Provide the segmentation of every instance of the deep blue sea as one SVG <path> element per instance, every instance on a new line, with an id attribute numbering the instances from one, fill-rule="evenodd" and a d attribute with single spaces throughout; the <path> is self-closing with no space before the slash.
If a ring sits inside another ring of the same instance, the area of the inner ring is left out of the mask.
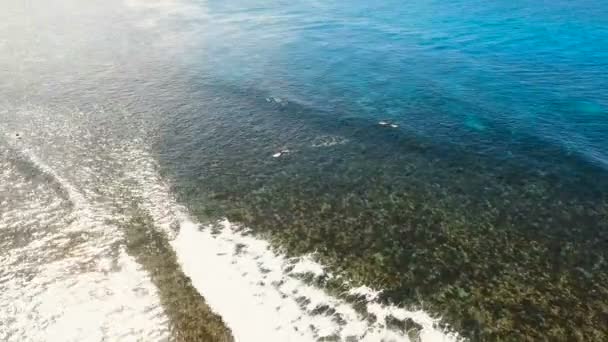
<path id="1" fill-rule="evenodd" d="M 236 86 L 248 87 L 322 110 L 330 117 L 355 117 L 373 120 L 391 119 L 415 133 L 428 137 L 439 143 L 469 143 L 473 136 L 479 140 L 472 149 L 492 153 L 504 153 L 504 141 L 495 141 L 494 130 L 506 131 L 514 141 L 528 135 L 604 166 L 608 163 L 606 133 L 608 129 L 608 8 L 600 1 L 524 1 L 508 2 L 464 1 L 390 1 L 269 1 L 262 4 L 250 1 L 209 2 L 206 7 L 212 23 L 198 38 L 206 42 L 199 61 L 204 60 L 205 73 Z"/>
<path id="2" fill-rule="evenodd" d="M 0 340 L 133 340 L 254 341 L 454 341 L 464 337 L 473 341 L 607 341 L 608 332 L 608 5 L 605 1 L 285 0 L 54 0 L 2 0 L 0 10 L 0 317 L 11 317 L 0 329 Z"/>

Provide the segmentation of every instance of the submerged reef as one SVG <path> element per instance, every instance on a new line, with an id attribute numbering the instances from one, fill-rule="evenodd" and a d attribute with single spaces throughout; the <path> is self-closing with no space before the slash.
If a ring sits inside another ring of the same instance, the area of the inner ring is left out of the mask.
<path id="1" fill-rule="evenodd" d="M 332 124 L 307 117 L 307 125 L 297 124 L 298 108 L 289 111 L 284 108 L 283 130 L 257 128 L 248 132 L 247 122 L 239 121 L 239 143 L 221 143 L 231 131 L 224 136 L 207 127 L 199 128 L 205 142 L 189 164 L 174 168 L 169 156 L 163 156 L 176 193 L 193 214 L 204 220 L 226 217 L 270 238 L 275 245 L 290 256 L 313 252 L 334 273 L 350 279 L 353 283 L 383 289 L 383 301 L 422 308 L 441 317 L 448 327 L 473 340 L 494 341 L 531 340 L 605 341 L 608 336 L 608 174 L 601 168 L 544 142 L 525 137 L 514 139 L 512 133 L 496 131 L 492 126 L 471 134 L 489 135 L 505 144 L 490 153 L 482 153 L 464 144 L 440 144 L 402 129 L 387 130 L 373 122 L 353 120 Z M 316 148 L 310 148 L 315 137 L 329 134 L 342 137 L 348 143 Z M 271 158 L 274 146 L 287 146 L 294 152 L 289 158 Z"/>

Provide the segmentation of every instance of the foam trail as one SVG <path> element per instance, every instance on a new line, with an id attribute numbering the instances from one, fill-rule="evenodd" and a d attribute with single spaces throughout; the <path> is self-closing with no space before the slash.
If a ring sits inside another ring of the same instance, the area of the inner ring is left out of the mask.
<path id="1" fill-rule="evenodd" d="M 85 196 L 85 192 L 69 179 L 63 171 L 46 163 L 29 149 L 15 149 L 17 161 L 30 164 L 36 177 L 21 172 L 12 161 L 0 160 L 0 228 L 1 247 L 0 260 L 0 322 L 0 341 L 134 341 L 138 340 L 163 341 L 169 338 L 167 319 L 156 289 L 145 272 L 124 249 L 122 230 L 106 221 L 113 215 L 111 210 Z"/>
<path id="2" fill-rule="evenodd" d="M 387 327 L 387 318 L 402 320 L 410 319 L 423 327 L 417 336 L 423 341 L 457 341 L 458 337 L 441 331 L 434 327 L 438 321 L 422 311 L 410 311 L 394 306 L 385 306 L 375 302 L 378 293 L 364 287 L 351 289 L 350 294 L 366 297 L 368 312 L 376 316 L 376 320 L 369 320 L 358 313 L 350 304 L 327 294 L 322 290 L 301 280 L 301 275 L 328 276 L 320 265 L 308 257 L 290 259 L 274 253 L 267 242 L 243 232 L 226 220 L 222 221 L 219 228 L 207 227 L 203 229 L 184 214 L 181 219 L 181 229 L 173 244 L 184 272 L 191 277 L 194 285 L 206 299 L 210 306 L 222 316 L 238 341 L 315 341 L 321 338 L 330 338 L 349 341 L 409 341 L 408 332 L 392 330 Z"/>

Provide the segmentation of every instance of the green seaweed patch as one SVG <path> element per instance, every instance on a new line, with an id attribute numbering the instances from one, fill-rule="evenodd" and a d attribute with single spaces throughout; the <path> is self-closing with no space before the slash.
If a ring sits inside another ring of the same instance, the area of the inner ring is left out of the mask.
<path id="1" fill-rule="evenodd" d="M 129 221 L 124 223 L 127 252 L 136 258 L 137 262 L 143 266 L 150 276 L 152 281 L 157 287 L 161 302 L 169 319 L 172 341 L 193 341 L 226 342 L 234 340 L 230 331 L 219 316 L 212 312 L 202 297 L 193 286 L 190 279 L 181 271 L 175 254 L 169 243 L 165 234 L 156 230 L 149 215 L 137 212 Z"/>
<path id="2" fill-rule="evenodd" d="M 403 319 L 399 319 L 390 315 L 385 318 L 385 323 L 388 328 L 394 330 L 399 331 L 408 335 L 411 342 L 420 341 L 420 333 L 422 330 L 422 326 L 414 321 L 410 318 Z"/>

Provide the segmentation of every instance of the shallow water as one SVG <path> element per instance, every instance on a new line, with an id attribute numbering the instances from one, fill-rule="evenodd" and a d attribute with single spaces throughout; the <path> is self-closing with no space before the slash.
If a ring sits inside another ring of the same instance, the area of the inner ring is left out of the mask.
<path id="1" fill-rule="evenodd" d="M 608 235 L 608 93 L 608 13 L 599 1 L 498 3 L 464 2 L 265 1 L 116 0 L 97 3 L 63 0 L 54 3 L 8 0 L 0 4 L 0 240 L 1 246 L 0 303 L 9 323 L 0 326 L 0 340 L 45 340 L 64 330 L 72 340 L 132 339 L 161 340 L 210 333 L 194 317 L 208 305 L 220 315 L 237 340 L 299 340 L 456 339 L 449 329 L 471 339 L 564 339 L 603 340 L 608 335 L 605 305 L 608 300 Z M 183 268 L 166 280 L 149 268 L 160 260 L 170 260 Z M 199 306 L 183 317 L 170 293 L 194 299 Z M 238 302 L 260 322 L 242 319 L 229 292 L 238 293 Z M 219 319 L 210 314 L 216 339 L 228 338 Z M 154 238 L 142 237 L 133 221 L 142 218 Z M 294 265 L 314 265 L 323 272 L 293 270 Z M 191 277 L 193 287 L 172 288 L 186 277 Z M 170 250 L 150 251 L 151 246 L 170 246 Z"/>

